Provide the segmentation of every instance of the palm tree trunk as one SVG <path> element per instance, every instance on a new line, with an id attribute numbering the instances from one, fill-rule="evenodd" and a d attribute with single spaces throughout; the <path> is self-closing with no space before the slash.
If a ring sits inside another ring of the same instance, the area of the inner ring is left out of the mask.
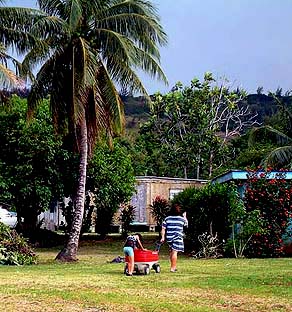
<path id="1" fill-rule="evenodd" d="M 87 133 L 87 128 L 85 115 L 80 125 L 81 129 L 80 142 L 80 153 L 79 174 L 79 178 L 74 210 L 73 213 L 73 219 L 71 229 L 69 233 L 69 237 L 67 242 L 65 246 L 59 253 L 56 257 L 56 260 L 60 260 L 66 262 L 77 261 L 77 252 L 79 243 L 79 239 L 81 231 L 84 212 L 85 194 L 86 177 L 87 163 L 88 154 Z"/>

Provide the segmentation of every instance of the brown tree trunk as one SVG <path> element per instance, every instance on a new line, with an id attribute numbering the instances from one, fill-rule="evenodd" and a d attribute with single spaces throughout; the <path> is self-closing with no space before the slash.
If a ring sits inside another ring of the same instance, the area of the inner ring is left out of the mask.
<path id="1" fill-rule="evenodd" d="M 88 152 L 87 135 L 87 127 L 85 117 L 84 117 L 80 125 L 81 129 L 80 140 L 80 152 L 79 175 L 78 186 L 77 193 L 75 199 L 75 203 L 73 211 L 73 217 L 72 226 L 70 231 L 68 240 L 63 249 L 59 253 L 56 257 L 56 260 L 67 262 L 77 261 L 77 254 L 79 242 L 79 239 L 81 231 L 84 212 L 85 196 L 86 175 L 87 165 Z"/>

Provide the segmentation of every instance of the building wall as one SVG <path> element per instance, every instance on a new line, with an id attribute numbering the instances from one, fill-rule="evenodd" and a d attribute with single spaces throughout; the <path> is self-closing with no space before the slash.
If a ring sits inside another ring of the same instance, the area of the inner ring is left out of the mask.
<path id="1" fill-rule="evenodd" d="M 207 180 L 187 179 L 172 178 L 158 177 L 137 177 L 137 184 L 136 188 L 137 192 L 132 198 L 130 203 L 136 208 L 136 216 L 134 224 L 142 224 L 150 226 L 150 227 L 155 226 L 156 222 L 151 215 L 150 209 L 150 205 L 151 205 L 156 196 L 160 196 L 168 200 L 173 198 L 175 194 L 180 192 L 189 187 L 200 187 L 204 186 L 208 182 Z"/>
<path id="2" fill-rule="evenodd" d="M 134 225 L 142 225 L 150 227 L 154 227 L 156 223 L 152 217 L 150 211 L 150 206 L 153 202 L 156 196 L 160 196 L 168 200 L 173 198 L 174 195 L 189 187 L 202 187 L 208 182 L 207 180 L 185 179 L 161 177 L 144 177 L 136 177 L 136 192 L 129 203 L 136 208 L 135 215 Z M 39 221 L 42 220 L 42 227 L 51 230 L 58 229 L 60 225 L 66 222 L 61 210 L 57 204 L 51 211 L 46 211 L 39 216 Z M 118 221 L 119 211 L 114 217 L 114 225 L 119 225 L 117 219 Z M 68 202 L 68 197 L 64 200 Z"/>

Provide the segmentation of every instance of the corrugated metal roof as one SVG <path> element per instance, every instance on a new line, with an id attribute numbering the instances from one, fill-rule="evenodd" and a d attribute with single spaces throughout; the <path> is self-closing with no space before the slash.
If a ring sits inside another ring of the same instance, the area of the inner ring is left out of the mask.
<path id="1" fill-rule="evenodd" d="M 248 176 L 248 171 L 244 170 L 231 170 L 227 172 L 218 176 L 213 179 L 212 179 L 211 183 L 223 183 L 228 181 L 237 180 L 247 180 Z M 279 178 L 278 177 L 283 171 L 270 171 L 267 177 L 269 179 Z M 292 180 L 292 171 L 284 171 L 285 174 L 285 179 L 288 180 Z M 259 177 L 261 173 L 264 173 L 264 171 L 258 171 L 258 175 Z"/>

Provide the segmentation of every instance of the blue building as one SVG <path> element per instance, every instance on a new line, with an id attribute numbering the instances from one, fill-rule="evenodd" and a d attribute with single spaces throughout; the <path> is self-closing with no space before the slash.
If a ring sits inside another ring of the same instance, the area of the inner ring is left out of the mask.
<path id="1" fill-rule="evenodd" d="M 243 198 L 245 187 L 245 183 L 243 182 L 247 181 L 248 177 L 248 171 L 244 170 L 231 170 L 227 172 L 218 176 L 213 179 L 212 179 L 211 183 L 225 183 L 234 182 L 237 187 L 240 194 Z M 286 246 L 286 253 L 290 255 L 292 255 L 292 238 L 288 233 L 292 233 L 292 218 L 288 224 L 288 225 L 286 233 L 287 233 L 283 238 L 285 246 Z M 279 171 L 272 171 L 268 173 L 267 179 L 276 179 L 280 177 L 283 172 Z M 285 179 L 288 180 L 292 180 L 292 171 L 285 171 Z M 260 171 L 256 174 L 260 177 L 261 171 Z"/>

